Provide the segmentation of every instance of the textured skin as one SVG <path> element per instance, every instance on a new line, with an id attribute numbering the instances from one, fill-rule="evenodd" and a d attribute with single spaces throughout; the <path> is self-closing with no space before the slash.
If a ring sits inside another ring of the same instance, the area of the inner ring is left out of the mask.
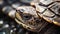
<path id="1" fill-rule="evenodd" d="M 43 18 L 50 23 L 54 23 L 56 25 L 60 26 L 60 0 L 40 0 L 40 3 L 35 4 L 35 6 L 39 16 Z"/>

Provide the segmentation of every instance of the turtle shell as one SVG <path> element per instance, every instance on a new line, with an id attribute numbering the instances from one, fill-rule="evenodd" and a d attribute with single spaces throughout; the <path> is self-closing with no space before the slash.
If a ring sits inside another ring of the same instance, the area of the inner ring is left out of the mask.
<path id="1" fill-rule="evenodd" d="M 56 25 L 60 26 L 60 0 L 40 0 L 40 3 L 35 4 L 36 9 L 39 16 L 43 18 L 50 23 L 54 23 Z"/>
<path id="2" fill-rule="evenodd" d="M 30 6 L 21 6 L 17 8 L 17 11 L 15 16 L 16 18 L 15 19 L 18 24 L 20 24 L 25 28 L 29 30 L 34 32 L 38 32 L 48 24 L 44 22 L 46 21 L 41 21 L 43 20 L 39 18 L 36 12 L 35 8 L 34 8 Z"/>

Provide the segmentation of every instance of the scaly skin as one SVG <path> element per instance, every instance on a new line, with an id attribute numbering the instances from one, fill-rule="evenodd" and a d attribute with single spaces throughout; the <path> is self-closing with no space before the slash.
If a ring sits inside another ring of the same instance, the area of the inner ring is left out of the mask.
<path id="1" fill-rule="evenodd" d="M 50 23 L 54 23 L 56 25 L 60 26 L 60 0 L 40 0 L 40 3 L 35 3 L 34 6 L 35 6 L 39 16 L 44 19 Z"/>

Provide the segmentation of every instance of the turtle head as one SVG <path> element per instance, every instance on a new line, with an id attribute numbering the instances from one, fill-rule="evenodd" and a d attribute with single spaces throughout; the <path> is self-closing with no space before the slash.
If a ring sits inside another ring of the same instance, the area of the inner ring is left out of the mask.
<path id="1" fill-rule="evenodd" d="M 38 31 L 41 26 L 43 23 L 41 23 L 41 18 L 40 20 L 36 12 L 36 11 L 33 7 L 29 6 L 21 6 L 23 7 L 18 7 L 17 10 L 15 17 L 16 15 L 16 19 L 15 19 L 18 24 L 22 24 L 23 27 L 31 31 Z"/>

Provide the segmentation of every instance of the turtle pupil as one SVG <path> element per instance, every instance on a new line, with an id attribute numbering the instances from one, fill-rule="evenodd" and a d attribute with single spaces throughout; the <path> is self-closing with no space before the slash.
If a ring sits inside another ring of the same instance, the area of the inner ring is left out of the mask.
<path id="1" fill-rule="evenodd" d="M 29 15 L 24 15 L 24 19 L 27 20 L 28 20 L 32 17 Z"/>
<path id="2" fill-rule="evenodd" d="M 24 16 L 25 18 L 29 18 L 29 16 Z"/>

